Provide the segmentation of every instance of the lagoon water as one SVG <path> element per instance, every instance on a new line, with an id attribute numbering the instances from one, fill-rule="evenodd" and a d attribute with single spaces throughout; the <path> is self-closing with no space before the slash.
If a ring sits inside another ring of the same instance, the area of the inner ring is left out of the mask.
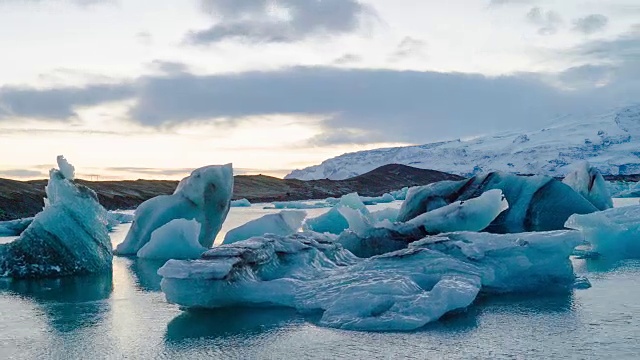
<path id="1" fill-rule="evenodd" d="M 315 318 L 302 316 L 289 309 L 223 309 L 215 311 L 182 312 L 177 305 L 168 304 L 160 290 L 157 269 L 163 264 L 127 258 L 114 258 L 113 275 L 107 276 L 38 281 L 20 281 L 0 280 L 0 359 L 188 359 L 207 358 L 230 359 L 267 359 L 346 358 L 386 359 L 397 358 L 432 359 L 487 358 L 543 359 L 552 358 L 583 359 L 636 359 L 640 353 L 640 261 L 632 260 L 611 263 L 595 260 L 574 260 L 577 274 L 590 278 L 593 288 L 568 293 L 542 296 L 508 296 L 484 298 L 463 313 L 452 315 L 417 332 L 405 333 L 370 333 L 335 330 L 315 326 Z M 233 208 L 219 238 L 228 230 L 269 212 L 258 205 L 250 208 Z M 127 224 L 111 234 L 114 245 L 121 242 L 129 228 Z M 617 206 L 638 204 L 638 199 L 617 201 Z M 327 209 L 309 210 L 311 217 Z M 382 204 L 372 208 L 384 208 L 391 204 Z M 0 242 L 9 242 L 12 238 L 0 238 Z"/>

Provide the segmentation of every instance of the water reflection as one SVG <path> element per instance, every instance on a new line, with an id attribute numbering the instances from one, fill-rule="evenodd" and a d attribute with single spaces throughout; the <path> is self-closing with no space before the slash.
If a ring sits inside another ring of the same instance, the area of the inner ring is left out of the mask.
<path id="1" fill-rule="evenodd" d="M 0 278 L 0 291 L 34 301 L 46 315 L 47 321 L 52 328 L 61 332 L 69 332 L 99 323 L 110 311 L 109 301 L 104 301 L 109 298 L 113 290 L 113 282 L 111 274 L 96 276 L 69 277 L 54 279 L 20 280 Z"/>
<path id="2" fill-rule="evenodd" d="M 305 319 L 293 309 L 285 308 L 222 308 L 224 309 L 200 310 L 192 310 L 186 311 L 173 319 L 167 326 L 166 341 L 170 343 L 187 339 L 221 337 L 240 335 L 258 334 L 274 328 L 280 327 L 292 322 L 301 322 Z"/>
<path id="3" fill-rule="evenodd" d="M 136 286 L 142 291 L 157 292 L 161 291 L 160 282 L 163 278 L 157 274 L 158 269 L 164 265 L 165 261 L 151 260 L 132 258 L 129 268 L 135 279 Z"/>

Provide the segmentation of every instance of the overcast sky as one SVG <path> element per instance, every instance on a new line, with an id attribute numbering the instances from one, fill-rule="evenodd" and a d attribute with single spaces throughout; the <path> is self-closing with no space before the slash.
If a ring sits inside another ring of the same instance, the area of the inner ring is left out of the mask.
<path id="1" fill-rule="evenodd" d="M 505 130 L 533 130 L 547 125 L 559 116 L 570 113 L 589 114 L 640 101 L 640 2 L 636 0 L 133 0 L 0 0 L 0 177 L 21 178 L 45 177 L 57 154 L 64 154 L 76 167 L 81 176 L 98 175 L 102 178 L 181 178 L 192 169 L 204 165 L 233 162 L 237 173 L 282 175 L 348 151 L 470 137 Z"/>

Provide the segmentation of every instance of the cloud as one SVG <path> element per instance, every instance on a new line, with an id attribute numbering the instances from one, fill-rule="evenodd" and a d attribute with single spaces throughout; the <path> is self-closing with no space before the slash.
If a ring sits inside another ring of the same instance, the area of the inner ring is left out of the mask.
<path id="1" fill-rule="evenodd" d="M 532 4 L 537 2 L 537 0 L 490 0 L 489 5 L 492 6 L 510 5 L 513 4 L 526 4 L 524 5 Z"/>
<path id="2" fill-rule="evenodd" d="M 212 15 L 217 19 L 216 23 L 207 29 L 190 32 L 187 36 L 187 42 L 192 44 L 205 45 L 229 39 L 253 42 L 295 42 L 314 36 L 333 35 L 349 33 L 358 29 L 363 18 L 370 17 L 375 13 L 372 8 L 355 0 L 202 0 L 202 7 L 204 11 Z"/>
<path id="3" fill-rule="evenodd" d="M 24 178 L 45 177 L 46 175 L 44 172 L 40 171 L 25 169 L 8 169 L 4 170 L 0 170 L 0 177 L 19 178 Z"/>
<path id="4" fill-rule="evenodd" d="M 68 3 L 82 7 L 89 7 L 97 5 L 110 4 L 118 3 L 117 0 L 0 0 L 0 6 L 4 4 L 23 4 L 51 2 L 52 3 Z"/>
<path id="5" fill-rule="evenodd" d="M 640 57 L 640 24 L 636 24 L 628 31 L 613 39 L 607 39 L 590 41 L 570 49 L 567 52 L 568 55 L 576 57 L 583 60 L 612 63 L 631 62 L 640 66 L 638 60 Z"/>
<path id="6" fill-rule="evenodd" d="M 585 17 L 574 20 L 573 30 L 588 35 L 604 30 L 608 24 L 609 19 L 605 16 L 600 14 L 592 14 Z"/>
<path id="7" fill-rule="evenodd" d="M 10 86 L 0 87 L 0 121 L 15 117 L 44 119 L 49 120 L 66 120 L 76 116 L 75 107 L 89 106 L 126 99 L 132 95 L 132 89 L 126 84 L 99 84 L 82 87 L 54 88 L 39 89 L 24 87 L 14 87 Z"/>
<path id="8" fill-rule="evenodd" d="M 421 40 L 408 36 L 403 38 L 393 53 L 389 58 L 392 61 L 400 61 L 407 58 L 414 56 L 423 56 L 426 54 L 424 52 L 426 48 L 426 42 Z"/>
<path id="9" fill-rule="evenodd" d="M 179 62 L 170 61 L 154 60 L 151 64 L 152 68 L 157 70 L 162 73 L 172 74 L 173 73 L 181 73 L 188 72 L 189 68 L 186 64 Z"/>
<path id="10" fill-rule="evenodd" d="M 563 23 L 561 16 L 556 12 L 549 10 L 545 11 L 539 7 L 532 7 L 526 15 L 526 18 L 529 23 L 537 27 L 538 27 L 538 33 L 541 35 L 551 35 L 557 33 L 559 26 Z"/>
<path id="11" fill-rule="evenodd" d="M 347 53 L 335 59 L 332 63 L 338 65 L 352 64 L 355 63 L 362 61 L 362 57 L 356 54 Z"/>
<path id="12" fill-rule="evenodd" d="M 559 74 L 537 74 L 525 73 L 496 77 L 474 74 L 325 67 L 294 67 L 268 71 L 254 71 L 226 74 L 200 75 L 184 72 L 145 76 L 117 86 L 92 85 L 84 88 L 39 90 L 0 88 L 0 102 L 25 104 L 14 115 L 62 118 L 72 115 L 74 107 L 110 101 L 123 97 L 133 100 L 129 113 L 130 121 L 150 128 L 172 126 L 195 122 L 213 122 L 234 125 L 254 116 L 283 115 L 298 116 L 301 121 L 313 121 L 314 127 L 320 118 L 323 133 L 310 140 L 313 145 L 347 143 L 402 142 L 419 143 L 447 138 L 466 136 L 517 128 L 534 128 L 559 115 L 605 109 L 624 97 L 631 97 L 639 92 L 628 91 L 635 80 L 616 75 L 600 87 L 578 82 L 593 73 L 593 81 L 599 81 L 612 70 L 594 68 L 575 69 Z M 561 83 L 569 84 L 563 88 L 551 85 L 550 77 Z"/>

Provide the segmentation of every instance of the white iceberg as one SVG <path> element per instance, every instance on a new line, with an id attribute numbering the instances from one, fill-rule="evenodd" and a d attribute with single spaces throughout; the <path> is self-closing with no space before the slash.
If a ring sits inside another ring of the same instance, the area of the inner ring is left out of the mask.
<path id="1" fill-rule="evenodd" d="M 550 177 L 542 176 L 520 176 L 497 172 L 487 174 L 460 181 L 445 181 L 421 187 L 411 188 L 408 193 L 407 198 L 401 207 L 397 221 L 406 222 L 422 214 L 439 208 L 457 201 L 464 201 L 475 197 L 489 190 L 498 189 L 502 190 L 510 207 L 498 216 L 485 231 L 496 233 L 517 233 L 531 231 L 544 231 L 564 229 L 564 224 L 569 217 L 574 214 L 585 214 L 597 211 L 596 207 L 566 184 Z"/>
<path id="2" fill-rule="evenodd" d="M 599 210 L 605 210 L 613 207 L 613 204 L 611 196 L 607 183 L 597 169 L 593 167 L 586 160 L 573 165 L 572 171 L 567 174 L 563 181 L 566 184 L 580 194 L 596 207 Z"/>
<path id="3" fill-rule="evenodd" d="M 567 228 L 579 230 L 582 234 L 584 238 L 591 246 L 591 251 L 609 258 L 636 258 L 640 257 L 640 206 L 636 205 L 610 209 L 585 215 L 574 215 L 569 218 L 565 225 Z"/>
<path id="4" fill-rule="evenodd" d="M 260 218 L 251 221 L 241 226 L 231 230 L 226 234 L 222 244 L 228 244 L 248 239 L 252 237 L 268 234 L 273 234 L 283 236 L 289 235 L 295 233 L 300 229 L 307 214 L 306 211 L 294 210 L 282 211 L 276 214 L 267 214 Z"/>
<path id="5" fill-rule="evenodd" d="M 159 196 L 146 201 L 136 209 L 133 223 L 123 243 L 117 246 L 115 253 L 119 255 L 134 255 L 150 241 L 153 232 L 175 219 L 195 220 L 201 225 L 197 240 L 200 245 L 205 248 L 210 248 L 224 221 L 229 211 L 231 198 L 233 191 L 233 172 L 231 164 L 218 166 L 208 166 L 194 170 L 191 175 L 180 181 L 174 194 Z M 180 226 L 170 228 L 181 229 Z"/>
<path id="6" fill-rule="evenodd" d="M 195 259 L 200 257 L 207 249 L 198 242 L 201 224 L 194 220 L 175 219 L 155 230 L 151 235 L 150 241 L 143 246 L 137 253 L 138 258 L 158 260 L 181 259 Z"/>
<path id="7" fill-rule="evenodd" d="M 243 198 L 244 199 L 232 200 L 231 203 L 230 207 L 251 207 L 251 203 L 247 199 Z"/>
<path id="8" fill-rule="evenodd" d="M 43 212 L 38 213 L 19 238 L 8 244 L 0 246 L 0 275 L 18 278 L 38 278 L 110 272 L 112 265 L 112 250 L 107 228 L 107 211 L 99 204 L 97 194 L 87 187 L 73 182 L 68 176 L 73 177 L 73 167 L 62 157 L 58 157 L 59 169 L 51 169 L 49 183 L 45 188 L 46 196 Z"/>
<path id="9" fill-rule="evenodd" d="M 425 238 L 406 249 L 366 259 L 358 259 L 333 241 L 332 237 L 315 233 L 296 234 L 285 237 L 270 235 L 218 247 L 207 251 L 201 259 L 189 261 L 170 260 L 157 272 L 163 277 L 161 287 L 168 301 L 189 308 L 213 308 L 243 306 L 282 306 L 294 308 L 301 312 L 321 311 L 320 325 L 351 330 L 380 331 L 407 331 L 417 329 L 450 312 L 470 306 L 479 293 L 534 292 L 571 288 L 575 278 L 569 256 L 576 245 L 581 241 L 579 233 L 571 231 L 558 232 L 499 235 L 484 233 L 455 233 Z"/>

